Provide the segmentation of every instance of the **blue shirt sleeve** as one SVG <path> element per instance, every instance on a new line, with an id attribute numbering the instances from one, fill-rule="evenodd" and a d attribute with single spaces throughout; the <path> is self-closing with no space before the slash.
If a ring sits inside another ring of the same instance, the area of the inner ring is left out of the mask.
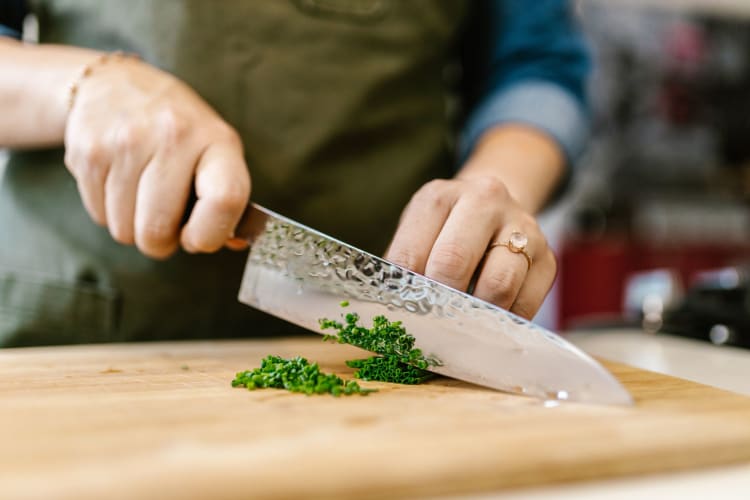
<path id="1" fill-rule="evenodd" d="M 588 133 L 588 114 L 585 88 L 590 66 L 588 51 L 574 16 L 572 4 L 565 0 L 488 0 L 478 2 L 469 27 L 463 52 L 466 96 L 470 111 L 464 125 L 459 144 L 459 153 L 462 160 L 466 158 L 483 133 L 492 127 L 504 123 L 522 123 L 536 128 L 548 134 L 559 144 L 570 164 L 578 157 L 584 148 Z"/>
<path id="2" fill-rule="evenodd" d="M 27 6 L 25 0 L 0 0 L 0 36 L 4 36 L 19 39 L 21 38 L 24 19 L 27 13 Z"/>

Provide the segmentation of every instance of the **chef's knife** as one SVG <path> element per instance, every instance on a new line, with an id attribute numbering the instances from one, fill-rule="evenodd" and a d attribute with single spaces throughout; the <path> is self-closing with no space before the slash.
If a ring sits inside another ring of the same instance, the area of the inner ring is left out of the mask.
<path id="1" fill-rule="evenodd" d="M 345 300 L 351 305 L 343 312 L 356 312 L 367 325 L 375 315 L 384 315 L 392 321 L 400 320 L 408 333 L 415 337 L 415 344 L 427 357 L 439 360 L 439 365 L 429 368 L 434 372 L 487 387 L 547 399 L 623 405 L 633 404 L 630 395 L 611 374 L 593 359 L 557 335 L 503 309 L 351 246 L 255 204 L 250 204 L 235 232 L 236 236 L 248 239 L 250 250 L 239 294 L 239 301 L 321 334 L 319 318 L 341 319 L 341 302 Z"/>

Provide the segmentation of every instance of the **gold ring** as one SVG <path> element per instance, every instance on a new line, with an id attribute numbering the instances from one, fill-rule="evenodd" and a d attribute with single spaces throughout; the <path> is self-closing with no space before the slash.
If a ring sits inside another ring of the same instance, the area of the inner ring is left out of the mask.
<path id="1" fill-rule="evenodd" d="M 527 262 L 527 271 L 531 266 L 533 261 L 532 258 L 526 250 L 526 247 L 528 243 L 528 238 L 524 233 L 517 231 L 511 232 L 511 234 L 507 242 L 497 242 L 493 243 L 489 246 L 488 251 L 499 246 L 505 247 L 513 253 L 522 254 L 525 258 Z"/>

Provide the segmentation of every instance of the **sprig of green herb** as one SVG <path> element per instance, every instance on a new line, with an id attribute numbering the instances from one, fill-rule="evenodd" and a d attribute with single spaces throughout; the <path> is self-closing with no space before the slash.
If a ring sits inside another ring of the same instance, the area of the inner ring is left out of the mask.
<path id="1" fill-rule="evenodd" d="M 374 356 L 366 359 L 352 360 L 346 361 L 347 366 L 358 369 L 353 375 L 357 378 L 368 381 L 381 381 L 394 382 L 404 384 L 420 384 L 433 377 L 432 373 L 408 364 L 403 363 L 394 357 Z"/>
<path id="2" fill-rule="evenodd" d="M 329 393 L 335 396 L 357 394 L 365 395 L 376 390 L 361 388 L 357 382 L 351 380 L 346 382 L 336 375 L 321 372 L 317 363 L 311 363 L 306 359 L 300 356 L 290 359 L 285 359 L 278 356 L 269 355 L 262 360 L 260 368 L 237 373 L 235 378 L 232 382 L 232 387 L 245 387 L 250 390 L 265 388 L 274 388 L 285 389 L 292 392 L 304 393 L 308 395 Z"/>
<path id="3" fill-rule="evenodd" d="M 436 360 L 424 357 L 422 351 L 414 347 L 415 339 L 412 335 L 408 334 L 400 321 L 391 322 L 382 315 L 374 317 L 372 329 L 357 324 L 360 318 L 357 313 L 346 313 L 345 318 L 346 324 L 325 318 L 320 319 L 319 323 L 322 330 L 336 329 L 337 334 L 327 334 L 323 336 L 324 341 L 331 340 L 343 344 L 349 344 L 381 355 L 362 360 L 347 361 L 348 366 L 359 369 L 354 376 L 364 380 L 374 380 L 397 383 L 410 384 L 420 383 L 434 376 L 426 368 L 439 364 Z"/>

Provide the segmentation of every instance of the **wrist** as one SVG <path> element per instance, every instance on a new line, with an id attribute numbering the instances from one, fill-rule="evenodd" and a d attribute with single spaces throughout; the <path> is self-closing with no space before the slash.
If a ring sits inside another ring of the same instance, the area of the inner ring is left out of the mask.
<path id="1" fill-rule="evenodd" d="M 95 73 L 103 71 L 105 66 L 110 66 L 116 64 L 121 64 L 130 60 L 141 60 L 136 54 L 126 53 L 119 50 L 114 52 L 99 52 L 96 56 L 81 67 L 76 76 L 72 79 L 67 88 L 66 101 L 68 115 L 71 112 L 76 102 L 80 89 Z"/>
<path id="2" fill-rule="evenodd" d="M 506 185 L 510 194 L 527 211 L 535 213 L 542 209 L 563 176 L 565 167 L 565 158 L 563 152 L 554 140 L 546 134 L 534 128 L 524 125 L 506 124 L 489 129 L 478 141 L 473 151 L 457 176 L 461 178 L 492 177 L 499 179 Z"/>

